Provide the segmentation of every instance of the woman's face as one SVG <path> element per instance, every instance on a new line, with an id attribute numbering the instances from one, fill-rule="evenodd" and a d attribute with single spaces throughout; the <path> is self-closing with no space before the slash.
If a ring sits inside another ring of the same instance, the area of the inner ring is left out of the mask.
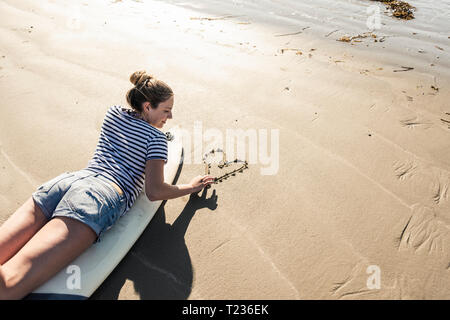
<path id="1" fill-rule="evenodd" d="M 144 118 L 148 123 L 157 128 L 161 129 L 164 125 L 168 119 L 172 119 L 172 110 L 174 102 L 174 98 L 173 96 L 166 100 L 160 103 L 156 109 L 152 109 L 149 102 L 145 102 L 143 106 L 144 108 Z"/>

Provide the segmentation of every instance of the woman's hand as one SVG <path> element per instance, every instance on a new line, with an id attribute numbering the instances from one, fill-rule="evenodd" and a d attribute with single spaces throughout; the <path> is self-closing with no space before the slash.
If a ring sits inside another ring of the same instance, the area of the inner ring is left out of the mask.
<path id="1" fill-rule="evenodd" d="M 192 193 L 196 193 L 203 189 L 205 187 L 213 183 L 215 178 L 210 175 L 199 175 L 191 180 L 189 184 L 192 188 Z"/>
<path id="2" fill-rule="evenodd" d="M 166 200 L 177 198 L 193 193 L 197 193 L 214 182 L 214 177 L 207 175 L 201 175 L 192 179 L 189 184 L 172 185 L 164 182 L 164 160 L 149 159 L 146 164 L 145 179 L 145 190 L 147 198 L 151 201 Z"/>

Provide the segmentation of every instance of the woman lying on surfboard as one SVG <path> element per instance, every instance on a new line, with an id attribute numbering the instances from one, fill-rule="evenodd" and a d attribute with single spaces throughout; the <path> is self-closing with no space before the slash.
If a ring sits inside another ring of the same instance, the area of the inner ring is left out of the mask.
<path id="1" fill-rule="evenodd" d="M 117 219 L 128 211 L 145 185 L 146 196 L 152 201 L 171 199 L 198 192 L 213 182 L 213 177 L 208 175 L 198 176 L 185 185 L 172 185 L 165 183 L 163 169 L 168 155 L 166 135 L 160 130 L 171 117 L 175 96 L 168 85 L 143 71 L 138 71 L 131 75 L 130 80 L 134 86 L 126 94 L 127 101 L 132 109 L 115 106 L 109 108 L 104 119 L 99 139 L 94 155 L 85 169 L 64 173 L 41 185 L 32 195 L 0 228 L 0 299 L 21 299 L 45 282 L 86 250 L 95 242 L 100 240 L 101 234 L 115 223 Z"/>

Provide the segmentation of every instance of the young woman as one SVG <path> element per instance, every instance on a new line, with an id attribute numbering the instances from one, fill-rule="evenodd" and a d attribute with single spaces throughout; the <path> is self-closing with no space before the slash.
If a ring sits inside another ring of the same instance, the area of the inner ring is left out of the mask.
<path id="1" fill-rule="evenodd" d="M 144 71 L 137 71 L 131 75 L 130 80 L 135 86 L 126 93 L 127 102 L 133 110 L 116 106 L 110 107 L 107 112 L 103 123 L 99 140 L 93 157 L 84 169 L 73 172 L 66 172 L 40 186 L 32 195 L 0 228 L 0 299 L 20 299 L 48 280 L 82 253 L 100 238 L 101 234 L 115 223 L 117 219 L 128 211 L 144 187 L 144 176 L 146 194 L 150 201 L 171 199 L 198 192 L 213 182 L 213 177 L 207 175 L 194 177 L 189 184 L 173 186 L 164 182 L 164 165 L 167 160 L 167 140 L 165 134 L 160 130 L 171 117 L 174 100 L 173 92 L 167 84 L 149 75 Z"/>

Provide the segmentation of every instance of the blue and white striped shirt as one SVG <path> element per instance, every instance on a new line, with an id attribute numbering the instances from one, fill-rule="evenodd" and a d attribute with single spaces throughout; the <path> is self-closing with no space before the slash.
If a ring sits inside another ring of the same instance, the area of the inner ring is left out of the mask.
<path id="1" fill-rule="evenodd" d="M 145 169 L 146 161 L 150 159 L 164 159 L 167 163 L 168 149 L 166 135 L 161 131 L 135 116 L 135 112 L 129 109 L 118 106 L 113 106 L 108 109 L 103 122 L 99 139 L 93 158 L 88 162 L 88 166 L 84 169 L 101 173 L 114 182 L 124 191 L 127 201 L 127 207 L 124 213 L 129 210 L 144 187 Z"/>

